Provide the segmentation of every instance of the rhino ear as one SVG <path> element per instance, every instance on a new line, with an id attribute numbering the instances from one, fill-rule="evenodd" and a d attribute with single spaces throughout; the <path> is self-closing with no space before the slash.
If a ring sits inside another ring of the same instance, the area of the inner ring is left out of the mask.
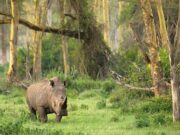
<path id="1" fill-rule="evenodd" d="M 49 80 L 50 85 L 51 85 L 53 88 L 55 84 L 53 80 Z"/>

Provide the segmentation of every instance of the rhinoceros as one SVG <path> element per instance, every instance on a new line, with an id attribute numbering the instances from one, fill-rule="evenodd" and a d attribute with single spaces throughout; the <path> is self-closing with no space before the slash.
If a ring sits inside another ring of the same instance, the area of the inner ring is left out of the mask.
<path id="1" fill-rule="evenodd" d="M 67 101 L 66 90 L 64 84 L 65 83 L 62 83 L 58 77 L 53 77 L 53 78 L 40 81 L 31 85 L 27 88 L 26 98 L 27 102 L 30 112 L 34 114 L 36 117 L 36 113 L 38 113 L 39 119 L 42 122 L 47 122 L 48 119 L 47 114 L 54 113 L 56 114 L 56 121 L 59 122 L 61 121 L 62 117 L 62 116 L 66 116 L 68 115 L 67 108 Z"/>

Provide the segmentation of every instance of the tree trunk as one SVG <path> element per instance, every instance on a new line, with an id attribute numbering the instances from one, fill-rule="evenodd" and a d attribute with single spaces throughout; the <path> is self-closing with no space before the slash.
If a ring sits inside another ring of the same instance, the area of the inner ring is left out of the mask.
<path id="1" fill-rule="evenodd" d="M 7 62 L 7 38 L 5 37 L 9 36 L 7 34 L 7 29 L 6 31 L 7 27 L 6 25 L 1 25 L 1 34 L 2 32 L 1 39 L 2 53 L 2 64 L 6 64 Z M 5 6 L 2 6 L 2 11 L 5 12 L 6 10 Z M 5 1 L 1 1 L 3 2 L 1 3 L 5 5 L 6 4 Z M 6 19 L 6 17 L 4 16 L 1 18 Z"/>
<path id="2" fill-rule="evenodd" d="M 81 54 L 81 58 L 80 62 L 83 61 L 81 64 L 81 67 L 83 67 L 85 73 L 86 73 L 94 79 L 107 77 L 107 76 L 109 72 L 109 57 L 111 54 L 111 50 L 110 52 L 109 47 L 107 47 L 102 37 L 103 37 L 100 30 L 96 25 L 96 22 L 93 16 L 88 15 L 91 14 L 87 6 L 86 0 L 70 0 L 71 4 L 75 11 L 78 16 L 80 29 L 82 29 L 84 32 L 84 40 L 83 45 L 81 48 L 82 53 Z"/>
<path id="3" fill-rule="evenodd" d="M 11 81 L 15 80 L 16 74 L 16 65 L 17 59 L 16 61 L 17 57 L 16 59 L 17 51 L 17 39 L 18 23 L 18 14 L 17 1 L 15 0 L 11 0 L 11 11 L 12 17 L 11 21 L 10 36 L 10 43 L 9 41 L 10 47 L 10 53 L 9 68 L 7 74 L 7 78 L 10 82 Z"/>
<path id="4" fill-rule="evenodd" d="M 165 23 L 164 13 L 163 11 L 162 4 L 161 0 L 156 0 L 156 5 L 158 13 L 160 29 L 161 39 L 163 44 L 168 46 L 167 47 L 169 52 L 170 70 L 171 74 L 171 83 L 172 97 L 173 115 L 173 121 L 180 121 L 180 92 L 179 71 L 180 70 L 178 64 L 179 66 L 180 60 L 179 62 L 180 48 L 180 1 L 179 3 L 179 7 L 178 20 L 176 30 L 176 35 L 174 41 L 174 45 L 171 44 L 167 33 L 167 29 Z"/>
<path id="5" fill-rule="evenodd" d="M 67 78 L 69 71 L 69 65 L 68 52 L 68 38 L 66 36 L 62 36 L 62 43 L 63 57 L 64 68 L 64 72 L 65 78 Z"/>
<path id="6" fill-rule="evenodd" d="M 171 86 L 172 92 L 173 108 L 173 121 L 180 121 L 180 83 L 179 78 L 180 80 L 179 76 L 180 68 L 179 66 L 180 62 L 179 58 L 180 54 L 180 1 L 179 3 L 178 20 L 176 28 L 176 33 L 174 41 L 174 45 L 171 45 L 170 48 L 170 57 L 171 73 Z"/>
<path id="7" fill-rule="evenodd" d="M 166 25 L 165 21 L 164 14 L 162 6 L 162 1 L 160 0 L 155 0 L 156 6 L 157 11 L 159 19 L 159 25 L 160 29 L 161 41 L 163 45 L 167 48 L 168 48 L 170 43 L 169 40 L 168 33 L 167 32 Z"/>
<path id="8" fill-rule="evenodd" d="M 1 27 L 1 34 L 2 32 L 1 38 L 2 52 L 2 64 L 6 64 L 7 62 L 7 55 L 6 57 L 7 53 L 6 54 L 7 47 L 6 40 L 5 36 L 7 36 L 6 29 L 5 27 L 7 26 L 3 25 Z"/>
<path id="9" fill-rule="evenodd" d="M 36 32 L 35 30 L 33 37 L 33 79 L 35 80 L 39 80 L 41 78 L 42 74 L 41 60 L 42 52 L 42 40 L 43 32 Z M 37 0 L 35 4 L 36 4 L 35 11 L 35 24 L 37 25 L 41 25 L 39 26 L 44 27 L 46 23 L 47 11 L 47 1 L 45 0 Z"/>
<path id="10" fill-rule="evenodd" d="M 68 50 L 68 39 L 67 37 L 62 35 L 61 37 L 62 41 L 62 48 L 63 54 L 63 58 L 64 72 L 65 78 L 67 78 L 69 71 L 69 65 Z M 65 0 L 60 0 L 60 8 L 61 22 L 62 26 L 66 25 L 66 19 L 64 14 L 68 12 L 69 11 L 68 7 L 69 9 L 69 3 Z"/>
<path id="11" fill-rule="evenodd" d="M 153 84 L 155 88 L 154 91 L 155 96 L 159 96 L 163 94 L 165 89 L 166 89 L 166 85 L 163 79 L 162 69 L 160 61 L 159 52 L 159 47 L 157 42 L 156 35 L 155 26 L 152 12 L 151 5 L 149 0 L 140 0 L 141 4 L 143 13 L 143 18 L 145 26 L 145 28 L 147 36 L 147 40 L 150 57 L 151 63 L 151 73 L 153 81 Z"/>
<path id="12" fill-rule="evenodd" d="M 109 47 L 110 48 L 111 48 L 110 43 L 110 25 L 109 10 L 109 0 L 103 0 L 103 10 L 104 24 L 104 39 L 107 44 Z"/>

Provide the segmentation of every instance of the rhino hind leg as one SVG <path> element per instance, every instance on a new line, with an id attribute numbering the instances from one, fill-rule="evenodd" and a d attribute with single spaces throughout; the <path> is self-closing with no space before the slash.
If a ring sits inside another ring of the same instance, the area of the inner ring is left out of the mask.
<path id="1" fill-rule="evenodd" d="M 39 115 L 39 120 L 42 122 L 47 122 L 48 118 L 47 119 L 47 115 L 44 108 L 43 107 L 39 107 L 38 106 L 37 111 Z"/>

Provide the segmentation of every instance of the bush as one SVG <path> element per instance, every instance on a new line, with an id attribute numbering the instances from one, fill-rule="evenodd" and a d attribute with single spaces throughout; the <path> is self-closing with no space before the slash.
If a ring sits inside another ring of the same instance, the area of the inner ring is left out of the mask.
<path id="1" fill-rule="evenodd" d="M 69 107 L 68 110 L 71 111 L 77 111 L 78 109 L 78 105 L 74 104 L 71 104 L 67 107 Z"/>
<path id="2" fill-rule="evenodd" d="M 106 100 L 102 100 L 96 103 L 97 110 L 98 109 L 102 109 L 106 107 Z"/>
<path id="3" fill-rule="evenodd" d="M 115 115 L 110 118 L 110 122 L 118 122 L 119 120 L 118 116 L 116 115 Z"/>
<path id="4" fill-rule="evenodd" d="M 89 108 L 88 105 L 82 104 L 81 104 L 80 108 L 86 110 L 90 109 Z"/>
<path id="5" fill-rule="evenodd" d="M 51 78 L 55 76 L 59 77 L 61 80 L 62 81 L 66 80 L 65 79 L 64 75 L 62 71 L 59 71 L 54 69 L 52 70 L 51 70 L 44 75 L 48 78 Z"/>
<path id="6" fill-rule="evenodd" d="M 96 81 L 89 79 L 83 79 L 79 78 L 81 79 L 71 80 L 68 84 L 68 88 L 72 89 L 76 89 L 79 93 L 84 91 L 88 89 L 97 89 L 101 88 L 101 86 L 102 82 L 100 81 Z"/>
<path id="7" fill-rule="evenodd" d="M 88 90 L 84 92 L 79 95 L 79 98 L 83 99 L 92 98 L 90 97 L 95 97 L 97 94 L 98 93 L 94 90 Z"/>
<path id="8" fill-rule="evenodd" d="M 145 114 L 139 114 L 135 116 L 135 124 L 137 128 L 149 127 L 150 125 L 149 115 Z"/>
<path id="9" fill-rule="evenodd" d="M 136 86 L 145 87 L 151 86 L 152 82 L 150 69 L 145 62 L 144 59 L 141 54 L 139 50 L 136 45 L 132 46 L 129 46 L 129 48 L 127 47 L 129 43 L 126 46 L 126 48 L 121 48 L 121 50 L 113 56 L 111 62 L 112 62 L 111 67 L 112 70 L 116 72 L 122 76 L 123 76 L 125 82 L 132 85 Z"/>
<path id="10" fill-rule="evenodd" d="M 172 112 L 172 102 L 171 97 L 160 97 L 156 98 L 156 97 L 148 101 L 143 103 L 140 107 L 139 111 L 141 112 L 152 113 L 165 112 L 170 113 L 168 112 Z"/>
<path id="11" fill-rule="evenodd" d="M 159 114 L 155 114 L 152 116 L 153 122 L 155 125 L 164 125 L 170 123 L 172 121 L 171 118 L 163 113 L 157 113 Z"/>
<path id="12" fill-rule="evenodd" d="M 108 95 L 114 90 L 116 86 L 115 82 L 111 80 L 108 80 L 104 82 L 103 85 L 103 89 L 104 93 Z"/>
<path id="13" fill-rule="evenodd" d="M 20 48 L 18 49 L 17 58 L 17 77 L 20 79 L 24 79 L 26 74 L 26 64 L 27 50 L 26 48 Z M 29 63 L 28 67 L 29 65 L 29 69 L 30 71 L 33 67 L 32 68 L 33 62 L 33 56 L 32 51 L 29 51 Z"/>

